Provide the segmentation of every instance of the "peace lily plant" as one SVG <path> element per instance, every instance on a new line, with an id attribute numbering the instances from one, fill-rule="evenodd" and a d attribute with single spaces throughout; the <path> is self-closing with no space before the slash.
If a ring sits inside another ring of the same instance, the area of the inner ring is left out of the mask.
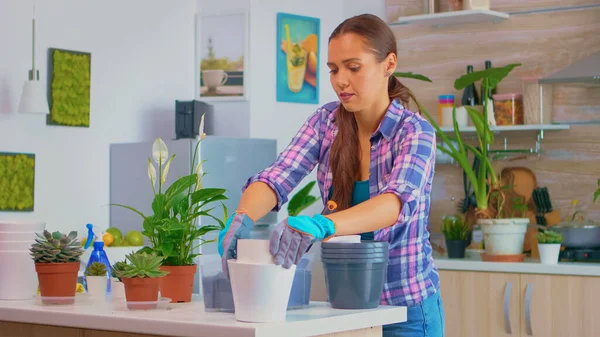
<path id="1" fill-rule="evenodd" d="M 199 254 L 195 252 L 199 247 L 214 240 L 207 240 L 203 237 L 208 233 L 224 228 L 224 222 L 227 216 L 227 208 L 222 201 L 228 199 L 225 195 L 225 189 L 217 188 L 205 188 L 202 184 L 202 179 L 205 174 L 202 167 L 204 160 L 200 160 L 194 168 L 198 154 L 198 149 L 205 136 L 203 131 L 204 125 L 204 114 L 200 124 L 199 137 L 196 144 L 190 169 L 190 174 L 179 178 L 167 188 L 165 184 L 169 169 L 176 154 L 169 156 L 169 151 L 167 146 L 161 138 L 156 139 L 152 147 L 152 158 L 148 158 L 148 175 L 154 195 L 152 206 L 153 215 L 146 215 L 132 207 L 120 204 L 112 205 L 126 208 L 140 215 L 143 219 L 143 235 L 148 238 L 151 246 L 142 248 L 140 252 L 153 253 L 163 258 L 162 269 L 170 272 L 161 284 L 161 294 L 166 297 L 171 298 L 173 302 L 190 302 L 193 283 L 193 278 L 197 268 L 194 260 Z M 200 216 L 212 218 L 216 224 L 198 226 L 197 221 Z M 223 210 L 223 220 L 210 213 L 217 207 L 211 205 L 219 203 Z M 178 291 L 185 291 L 181 295 Z"/>
<path id="2" fill-rule="evenodd" d="M 464 106 L 475 128 L 475 132 L 479 147 L 474 146 L 463 141 L 456 118 L 456 105 L 452 109 L 454 136 L 446 135 L 436 122 L 423 106 L 419 105 L 420 110 L 434 127 L 445 146 L 438 146 L 439 150 L 453 158 L 465 172 L 473 188 L 476 201 L 475 215 L 484 235 L 486 254 L 521 254 L 523 242 L 529 219 L 524 217 L 520 218 L 509 218 L 515 214 L 513 210 L 507 210 L 507 191 L 509 186 L 504 185 L 498 174 L 495 172 L 488 154 L 489 146 L 494 143 L 494 137 L 488 122 L 488 89 L 493 89 L 516 67 L 521 64 L 510 64 L 503 67 L 492 68 L 463 75 L 454 81 L 454 88 L 458 91 L 480 80 L 483 88 L 482 93 L 483 108 L 481 112 L 469 106 Z M 472 167 L 467 152 L 473 153 L 479 160 L 481 164 L 475 171 Z M 410 76 L 398 75 L 431 82 L 427 77 L 410 73 Z"/>

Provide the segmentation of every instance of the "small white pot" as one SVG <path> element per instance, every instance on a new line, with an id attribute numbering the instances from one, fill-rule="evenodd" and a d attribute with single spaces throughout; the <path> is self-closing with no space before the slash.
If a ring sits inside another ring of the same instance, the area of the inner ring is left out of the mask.
<path id="1" fill-rule="evenodd" d="M 561 243 L 556 243 L 550 244 L 546 243 L 544 244 L 538 243 L 538 247 L 540 258 L 540 262 L 543 264 L 557 264 L 560 251 Z"/>
<path id="2" fill-rule="evenodd" d="M 124 284 L 116 278 L 111 278 L 111 293 L 112 299 L 116 299 L 125 298 L 125 291 Z"/>
<path id="3" fill-rule="evenodd" d="M 529 218 L 511 218 L 507 219 L 480 219 L 476 222 L 480 227 L 484 237 L 485 247 L 485 253 L 489 255 L 514 255 L 523 253 L 523 245 L 527 229 L 529 222 Z"/>
<path id="4" fill-rule="evenodd" d="M 103 298 L 106 296 L 108 280 L 106 276 L 86 276 L 87 289 L 89 294 L 91 298 Z"/>

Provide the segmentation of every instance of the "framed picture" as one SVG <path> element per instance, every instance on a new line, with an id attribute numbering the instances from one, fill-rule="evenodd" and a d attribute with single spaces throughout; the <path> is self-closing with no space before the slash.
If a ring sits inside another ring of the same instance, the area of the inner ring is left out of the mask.
<path id="1" fill-rule="evenodd" d="M 12 153 L 0 152 L 0 182 L 0 212 L 34 212 L 35 171 L 35 154 L 27 153 Z"/>
<path id="2" fill-rule="evenodd" d="M 248 52 L 249 48 L 248 43 L 248 13 L 245 9 L 236 11 L 214 13 L 197 13 L 196 18 L 196 55 L 195 96 L 199 99 L 205 101 L 218 101 L 247 100 L 249 91 L 248 77 L 249 61 Z"/>
<path id="3" fill-rule="evenodd" d="M 48 48 L 48 98 L 50 113 L 47 117 L 46 125 L 54 125 L 76 127 L 90 127 L 90 105 L 91 83 L 91 53 L 53 48 Z"/>
<path id="4" fill-rule="evenodd" d="M 319 54 L 320 32 L 320 19 L 316 18 L 283 13 L 277 13 L 276 67 L 276 91 L 277 101 L 299 103 L 318 104 L 319 100 Z"/>

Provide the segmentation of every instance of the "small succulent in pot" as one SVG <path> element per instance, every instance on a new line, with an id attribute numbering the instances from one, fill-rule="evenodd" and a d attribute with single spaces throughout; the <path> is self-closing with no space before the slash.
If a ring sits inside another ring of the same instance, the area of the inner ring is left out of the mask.
<path id="1" fill-rule="evenodd" d="M 538 241 L 538 247 L 540 258 L 541 263 L 546 264 L 557 264 L 560 253 L 560 248 L 564 238 L 561 233 L 550 230 L 545 230 L 538 233 L 537 237 Z"/>
<path id="2" fill-rule="evenodd" d="M 120 276 L 119 277 L 120 272 L 124 271 L 124 270 L 127 265 L 127 260 L 123 260 L 125 261 L 119 261 L 112 265 L 112 278 L 118 280 L 120 283 L 122 280 Z"/>
<path id="3" fill-rule="evenodd" d="M 164 259 L 162 256 L 158 256 L 154 253 L 139 252 L 127 255 L 126 258 L 129 262 L 123 265 L 121 270 L 116 271 L 116 275 L 120 277 L 125 287 L 126 302 L 156 302 L 140 308 L 138 304 L 134 309 L 148 309 L 155 308 L 158 297 L 158 291 L 162 278 L 169 273 L 159 269 Z M 128 303 L 129 309 L 133 307 Z"/>
<path id="4" fill-rule="evenodd" d="M 466 248 L 469 244 L 468 235 L 469 237 L 469 227 L 465 221 L 464 217 L 459 214 L 452 216 L 445 216 L 443 220 L 442 232 L 445 238 L 449 258 L 464 258 Z"/>
<path id="5" fill-rule="evenodd" d="M 109 279 L 108 280 L 106 266 L 100 262 L 93 262 L 86 268 L 85 273 L 86 282 L 87 290 L 93 297 L 101 297 L 106 295 L 107 287 Z"/>
<path id="6" fill-rule="evenodd" d="M 43 303 L 48 304 L 69 304 L 74 302 L 78 273 L 80 266 L 80 257 L 84 251 L 81 247 L 80 243 L 77 239 L 77 231 L 71 231 L 68 235 L 57 231 L 52 233 L 46 230 L 42 233 L 35 233 L 38 237 L 32 245 L 30 249 L 30 254 L 35 263 L 35 266 L 38 277 L 40 291 Z"/>
<path id="7" fill-rule="evenodd" d="M 550 230 L 546 230 L 542 232 L 539 232 L 537 236 L 538 242 L 540 244 L 559 244 L 563 242 L 564 238 L 562 234 L 561 233 Z"/>
<path id="8" fill-rule="evenodd" d="M 93 262 L 91 265 L 86 268 L 85 275 L 88 276 L 106 276 L 107 272 L 106 267 L 103 263 L 99 262 Z"/>

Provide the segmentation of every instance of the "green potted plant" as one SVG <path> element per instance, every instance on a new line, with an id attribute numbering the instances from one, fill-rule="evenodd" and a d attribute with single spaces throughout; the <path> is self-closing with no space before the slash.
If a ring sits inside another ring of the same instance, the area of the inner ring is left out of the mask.
<path id="1" fill-rule="evenodd" d="M 40 292 L 43 304 L 74 304 L 77 285 L 78 272 L 80 268 L 80 257 L 84 252 L 79 241 L 77 239 L 77 231 L 72 231 L 67 235 L 58 231 L 51 233 L 45 229 L 42 234 L 36 233 L 37 237 L 29 250 L 34 261 L 39 283 Z"/>
<path id="2" fill-rule="evenodd" d="M 169 272 L 159 269 L 164 258 L 153 253 L 139 252 L 127 254 L 126 258 L 128 262 L 120 267 L 122 268 L 115 273 L 121 278 L 124 285 L 125 291 L 125 296 L 129 309 L 148 309 L 155 308 L 158 300 L 158 295 L 160 284 L 163 279 Z M 146 305 L 140 304 L 136 302 L 153 302 Z"/>
<path id="3" fill-rule="evenodd" d="M 127 260 L 117 262 L 111 266 L 112 275 L 111 276 L 111 294 L 112 298 L 123 298 L 125 295 L 125 290 L 124 285 L 120 276 L 119 277 L 119 272 L 122 272 L 127 264 Z"/>
<path id="4" fill-rule="evenodd" d="M 459 215 L 445 216 L 443 220 L 442 232 L 445 238 L 446 246 L 449 258 L 464 258 L 466 249 L 469 244 L 468 236 L 469 234 L 469 229 L 462 215 L 458 214 Z"/>
<path id="5" fill-rule="evenodd" d="M 204 114 L 201 119 L 199 135 L 201 135 L 196 144 L 190 169 L 190 174 L 179 178 L 168 187 L 164 186 L 171 162 L 176 155 L 169 156 L 168 148 L 161 138 L 157 138 L 153 144 L 152 151 L 152 159 L 148 157 L 148 174 L 154 196 L 152 204 L 153 215 L 146 215 L 131 207 L 119 204 L 113 204 L 133 211 L 143 218 L 143 235 L 148 238 L 151 246 L 142 248 L 142 252 L 153 252 L 164 259 L 161 269 L 170 272 L 161 285 L 161 293 L 166 297 L 171 298 L 173 303 L 182 302 L 190 302 L 192 297 L 193 283 L 197 268 L 196 258 L 199 254 L 195 251 L 205 243 L 214 242 L 203 238 L 207 233 L 225 228 L 224 222 L 228 215 L 227 208 L 222 201 L 228 199 L 225 195 L 226 190 L 219 188 L 205 188 L 202 184 L 202 178 L 205 174 L 202 169 L 203 160 L 197 160 L 200 143 L 205 136 L 203 132 Z M 217 223 L 208 225 L 198 226 L 198 218 L 202 216 L 211 218 Z M 214 203 L 219 203 L 223 210 L 223 220 L 210 213 L 215 209 Z"/>
<path id="6" fill-rule="evenodd" d="M 540 256 L 540 260 L 542 264 L 557 264 L 560 251 L 561 244 L 564 239 L 561 233 L 556 232 L 551 230 L 545 230 L 538 233 L 537 237 L 538 241 L 538 247 Z"/>
<path id="7" fill-rule="evenodd" d="M 506 187 L 493 167 L 488 152 L 489 146 L 493 144 L 495 139 L 488 123 L 488 90 L 483 90 L 483 108 L 481 112 L 469 106 L 465 107 L 470 118 L 475 128 L 478 148 L 462 140 L 458 124 L 456 120 L 456 105 L 453 109 L 454 136 L 446 135 L 424 107 L 420 106 L 420 110 L 434 127 L 445 146 L 437 146 L 439 150 L 453 158 L 465 172 L 468 179 L 472 184 L 476 202 L 475 214 L 477 224 L 483 232 L 485 243 L 485 251 L 487 255 L 507 255 L 522 254 L 523 244 L 529 220 L 527 217 L 511 217 L 510 207 L 507 201 Z M 492 68 L 463 75 L 455 81 L 454 86 L 456 90 L 462 90 L 467 86 L 481 80 L 482 88 L 493 88 L 515 68 L 521 64 L 510 64 L 504 67 Z M 477 156 L 481 164 L 477 171 L 473 170 L 468 156 L 467 151 Z"/>
<path id="8" fill-rule="evenodd" d="M 106 267 L 103 263 L 99 262 L 92 262 L 86 269 L 84 273 L 87 287 L 87 291 L 92 298 L 100 298 L 106 295 L 107 287 L 109 279 L 107 276 L 107 271 Z"/>

